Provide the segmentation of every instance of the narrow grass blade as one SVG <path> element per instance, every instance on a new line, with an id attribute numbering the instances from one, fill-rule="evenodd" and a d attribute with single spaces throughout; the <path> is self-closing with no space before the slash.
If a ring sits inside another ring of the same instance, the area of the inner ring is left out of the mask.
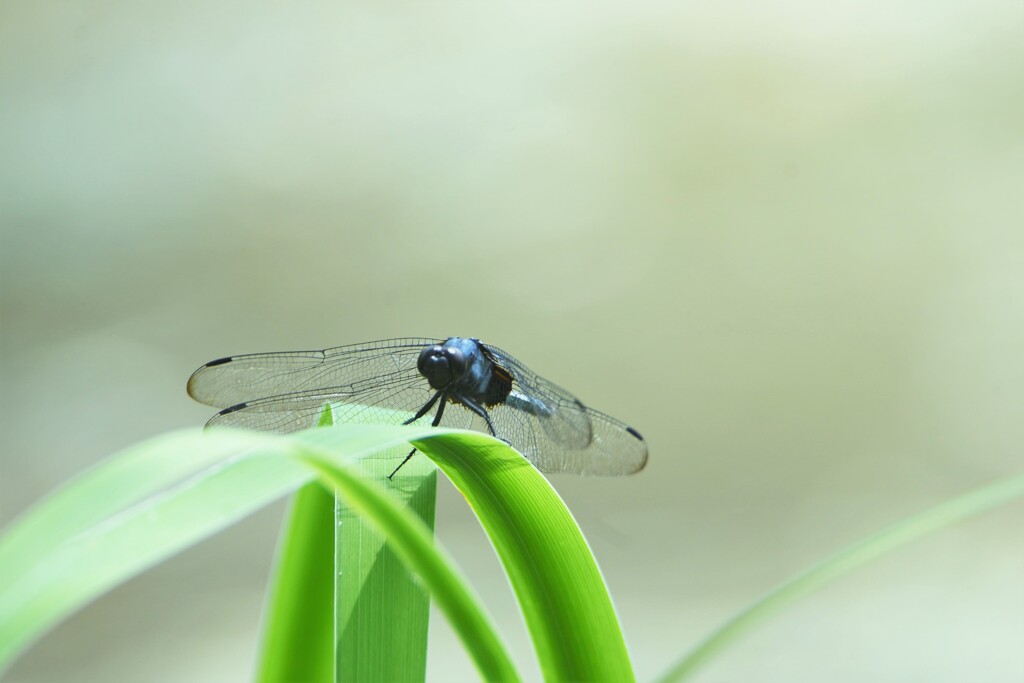
<path id="1" fill-rule="evenodd" d="M 28 644 L 86 603 L 173 554 L 213 534 L 313 478 L 300 463 L 279 455 L 290 450 L 290 444 L 257 437 L 264 446 L 251 446 L 259 441 L 248 440 L 248 456 L 231 461 L 238 449 L 228 448 L 220 437 L 205 439 L 197 430 L 190 435 L 173 435 L 169 438 L 183 449 L 174 455 L 186 458 L 189 451 L 217 451 L 223 462 L 95 521 L 69 535 L 68 528 L 82 526 L 78 523 L 39 523 L 53 516 L 85 518 L 101 505 L 96 499 L 109 494 L 106 484 L 109 479 L 102 465 L 75 483 L 73 496 L 54 496 L 25 518 L 37 532 L 31 547 L 33 564 L 18 573 L 11 583 L 0 585 L 0 672 Z M 111 461 L 115 470 L 124 466 L 123 458 L 147 452 L 144 444 Z M 5 545 L 0 553 L 0 566 L 14 559 L 8 553 L 21 542 Z M 167 443 L 160 438 L 151 444 L 158 450 Z M 70 501 L 81 502 L 82 515 Z M 17 526 L 10 531 L 17 538 L 21 533 Z"/>
<path id="2" fill-rule="evenodd" d="M 392 531 L 384 532 L 353 503 L 348 495 L 339 495 L 336 522 L 335 598 L 336 620 L 336 680 L 345 682 L 422 683 L 426 674 L 430 597 L 423 585 L 412 575 L 391 541 Z M 387 488 L 423 525 L 428 535 L 433 535 L 437 475 L 436 468 L 427 458 L 414 458 L 402 468 L 401 473 L 390 482 L 385 479 L 395 465 L 394 459 L 364 460 L 353 466 L 364 479 L 386 483 Z M 407 453 L 410 446 L 403 444 L 394 452 L 399 459 Z"/>
<path id="3" fill-rule="evenodd" d="M 277 553 L 276 565 L 264 618 L 264 633 L 257 679 L 261 683 L 282 683 L 288 681 L 302 681 L 308 683 L 329 683 L 334 680 L 334 538 L 335 496 L 318 483 L 304 485 L 296 494 L 290 506 Z"/>
<path id="4" fill-rule="evenodd" d="M 333 657 L 335 680 L 341 682 L 423 682 L 426 672 L 430 598 L 386 541 L 385 534 L 351 507 L 339 496 L 334 518 L 335 560 L 333 615 L 335 628 Z M 433 532 L 436 501 L 436 468 L 422 460 L 413 463 L 397 482 L 389 481 L 389 490 Z M 382 483 L 394 465 L 387 459 L 363 459 L 354 465 L 362 476 Z M 328 404 L 320 416 L 320 425 L 334 425 L 333 408 Z M 396 459 L 405 455 L 407 444 L 392 449 Z"/>
<path id="5" fill-rule="evenodd" d="M 387 534 L 388 542 L 395 553 L 423 582 L 469 650 L 484 681 L 518 681 L 519 677 L 490 621 L 477 606 L 477 600 L 466 583 L 433 542 L 431 531 L 414 513 L 393 501 L 392 497 L 372 482 L 339 465 L 335 460 L 323 454 L 306 454 L 300 458 L 317 471 L 321 479 L 333 486 L 351 508 Z M 460 442 L 466 435 L 460 434 L 449 437 Z"/>
<path id="6" fill-rule="evenodd" d="M 110 515 L 189 477 L 218 464 L 230 455 L 266 442 L 260 435 L 236 431 L 220 431 L 208 434 L 200 449 L 195 447 L 198 430 L 186 430 L 156 437 L 124 450 L 121 454 L 87 470 L 66 483 L 7 525 L 0 539 L 0 587 L 12 585 L 20 575 L 38 565 L 41 554 L 48 552 L 54 544 L 77 535 Z"/>
<path id="7" fill-rule="evenodd" d="M 304 486 L 293 497 L 276 554 L 275 565 L 264 616 L 264 632 L 256 680 L 262 683 L 301 681 L 309 683 L 329 683 L 334 680 L 334 547 L 336 502 L 334 495 L 316 483 Z M 333 411 L 330 404 L 325 404 L 317 423 L 318 427 L 334 426 Z"/>
<path id="8" fill-rule="evenodd" d="M 516 594 L 535 647 L 546 681 L 606 681 L 620 683 L 635 680 L 618 620 L 596 562 L 574 519 L 547 480 L 516 452 L 503 443 L 489 438 L 460 435 L 460 439 L 423 439 L 414 443 L 443 470 L 467 499 L 494 545 Z"/>
<path id="9" fill-rule="evenodd" d="M 659 678 L 662 683 L 687 680 L 702 666 L 746 633 L 785 607 L 832 582 L 853 570 L 917 539 L 969 518 L 1024 497 L 1024 474 L 994 483 L 943 503 L 897 523 L 841 551 L 776 588 L 725 623 L 713 632 Z"/>

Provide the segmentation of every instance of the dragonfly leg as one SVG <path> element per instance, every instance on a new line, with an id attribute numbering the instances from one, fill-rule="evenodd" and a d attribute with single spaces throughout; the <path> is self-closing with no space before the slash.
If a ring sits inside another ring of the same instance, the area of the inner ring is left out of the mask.
<path id="1" fill-rule="evenodd" d="M 436 414 L 430 425 L 434 427 L 438 426 L 442 417 L 447 400 L 442 400 L 439 406 Z M 405 458 L 392 472 L 387 478 L 392 479 L 402 466 L 408 462 L 416 452 L 417 448 L 413 448 Z M 421 410 L 417 417 L 403 424 L 408 424 L 421 416 L 442 396 L 443 392 L 438 392 L 428 403 L 425 409 Z"/>
<path id="2" fill-rule="evenodd" d="M 484 419 L 491 434 L 497 438 L 497 435 L 488 413 L 484 408 L 472 400 L 461 397 L 458 397 L 459 402 Z"/>
<path id="3" fill-rule="evenodd" d="M 402 423 L 404 425 L 408 425 L 423 417 L 434 405 L 442 395 L 443 392 L 438 391 L 413 417 Z"/>
<path id="4" fill-rule="evenodd" d="M 394 476 L 405 463 L 409 461 L 415 453 L 417 449 L 413 448 L 405 458 L 387 477 L 390 481 Z"/>

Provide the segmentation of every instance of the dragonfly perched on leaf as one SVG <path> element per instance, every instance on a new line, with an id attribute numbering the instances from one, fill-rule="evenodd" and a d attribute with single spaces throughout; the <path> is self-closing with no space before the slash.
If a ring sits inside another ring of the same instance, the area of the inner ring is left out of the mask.
<path id="1" fill-rule="evenodd" d="M 450 337 L 446 339 L 398 338 L 312 351 L 261 353 L 232 356 L 211 361 L 194 372 L 188 382 L 188 392 L 196 401 L 222 409 L 207 423 L 286 433 L 314 426 L 326 403 L 331 405 L 336 422 L 365 421 L 375 410 L 378 415 L 395 415 L 396 423 L 411 424 L 434 412 L 431 424 L 471 429 L 475 423 L 511 445 L 542 472 L 613 476 L 636 473 L 647 464 L 647 444 L 638 432 L 620 421 L 586 406 L 571 393 L 535 374 L 507 352 L 473 338 Z M 392 477 L 415 452 L 415 448 L 388 477 Z"/>

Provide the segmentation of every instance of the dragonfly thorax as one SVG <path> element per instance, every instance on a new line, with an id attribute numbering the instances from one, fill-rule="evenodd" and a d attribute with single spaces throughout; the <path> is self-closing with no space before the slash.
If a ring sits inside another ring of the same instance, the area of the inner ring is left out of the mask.
<path id="1" fill-rule="evenodd" d="M 490 387 L 493 377 L 493 364 L 485 354 L 479 341 L 475 339 L 452 337 L 443 343 L 427 346 L 421 351 L 417 365 L 419 372 L 426 378 L 433 390 L 445 392 L 452 400 L 467 399 L 490 404 Z"/>

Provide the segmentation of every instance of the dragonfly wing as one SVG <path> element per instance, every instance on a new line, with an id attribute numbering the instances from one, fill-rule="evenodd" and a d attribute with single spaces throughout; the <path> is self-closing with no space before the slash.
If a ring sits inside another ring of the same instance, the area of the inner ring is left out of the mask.
<path id="1" fill-rule="evenodd" d="M 634 473 L 645 467 L 648 447 L 640 434 L 621 421 L 587 407 L 573 394 L 534 373 L 504 351 L 490 347 L 496 361 L 513 375 L 513 389 L 505 403 L 492 407 L 491 415 L 500 436 L 507 439 L 543 472 L 614 476 Z"/>
<path id="2" fill-rule="evenodd" d="M 198 401 L 222 409 L 207 425 L 227 425 L 267 431 L 289 432 L 314 426 L 327 403 L 333 407 L 335 422 L 402 423 L 418 411 L 435 394 L 415 365 L 422 348 L 444 340 L 424 338 L 398 338 L 316 351 L 249 354 L 215 360 L 198 369 L 189 380 L 188 393 Z M 494 361 L 513 376 L 512 390 L 504 402 L 488 408 L 498 436 L 509 441 L 542 471 L 602 475 L 628 474 L 644 468 L 648 447 L 638 433 L 619 421 L 586 407 L 574 395 L 535 374 L 501 349 L 485 346 Z M 474 415 L 462 405 L 448 405 L 442 421 L 443 426 L 470 427 Z M 430 422 L 431 413 L 420 420 Z"/>
<path id="3" fill-rule="evenodd" d="M 500 404 L 490 409 L 490 416 L 499 437 L 507 440 L 541 471 L 547 473 L 569 473 L 600 476 L 622 476 L 640 471 L 646 464 L 648 451 L 647 444 L 637 431 L 614 418 L 589 408 L 585 408 L 590 426 L 590 441 L 584 446 L 572 445 L 559 435 L 548 423 L 550 419 L 516 409 L 506 404 Z"/>
<path id="4" fill-rule="evenodd" d="M 359 390 L 352 390 L 352 385 L 330 389 L 297 392 L 247 401 L 224 409 L 208 421 L 207 426 L 231 426 L 261 431 L 290 432 L 315 426 L 325 406 L 330 403 L 335 423 L 349 423 L 400 424 L 412 417 L 434 394 L 418 376 L 409 376 L 400 381 L 380 382 Z"/>
<path id="5" fill-rule="evenodd" d="M 337 347 L 326 350 L 252 354 L 233 356 L 212 361 L 195 371 L 188 382 L 188 393 L 199 402 L 219 408 L 228 408 L 250 400 L 320 391 L 325 394 L 336 394 L 343 391 L 358 395 L 378 381 L 395 382 L 410 372 L 416 375 L 416 360 L 423 347 L 437 342 L 431 339 L 403 338 Z"/>

